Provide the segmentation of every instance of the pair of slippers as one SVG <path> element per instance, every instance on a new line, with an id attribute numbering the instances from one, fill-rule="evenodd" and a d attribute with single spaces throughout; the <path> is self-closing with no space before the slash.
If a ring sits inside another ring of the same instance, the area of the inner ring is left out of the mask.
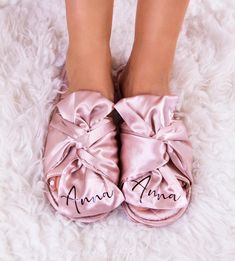
<path id="1" fill-rule="evenodd" d="M 86 223 L 92 223 L 105 217 L 113 210 L 122 204 L 129 217 L 134 221 L 153 227 L 157 227 L 169 224 L 178 219 L 187 209 L 191 197 L 192 177 L 191 171 L 192 159 L 192 150 L 185 127 L 182 121 L 175 118 L 175 111 L 178 100 L 178 96 L 164 96 L 142 95 L 121 99 L 115 104 L 97 92 L 91 91 L 79 91 L 68 94 L 62 94 L 52 114 L 45 146 L 44 157 L 44 170 L 48 199 L 56 211 L 72 220 L 76 220 Z M 123 120 L 120 130 L 120 139 L 121 143 L 120 160 L 118 156 L 118 147 L 116 139 L 117 130 L 112 117 L 113 110 L 117 111 Z"/>

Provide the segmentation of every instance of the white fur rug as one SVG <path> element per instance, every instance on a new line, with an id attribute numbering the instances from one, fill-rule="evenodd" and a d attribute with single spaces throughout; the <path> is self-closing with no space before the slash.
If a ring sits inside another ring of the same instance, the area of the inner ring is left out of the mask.
<path id="1" fill-rule="evenodd" d="M 191 0 L 184 26 L 178 44 L 171 84 L 173 92 L 181 96 L 183 115 L 189 130 L 194 150 L 194 171 L 195 181 L 192 202 L 186 214 L 177 222 L 170 226 L 156 229 L 133 223 L 128 219 L 121 208 L 117 209 L 104 221 L 90 225 L 82 225 L 70 222 L 64 218 L 55 214 L 44 195 L 44 185 L 42 181 L 42 158 L 43 146 L 53 99 L 56 95 L 61 81 L 58 76 L 66 54 L 67 40 L 64 4 L 63 0 L 21 0 L 0 0 L 0 19 L 0 261 L 30 261 L 34 260 L 45 261 L 71 261 L 75 260 L 84 261 L 117 261 L 121 260 L 136 261 L 174 260 L 179 261 L 235 261 L 235 255 L 235 0 Z M 112 40 L 111 41 L 115 67 L 125 62 L 129 54 L 133 37 L 135 6 L 135 0 L 116 0 Z"/>

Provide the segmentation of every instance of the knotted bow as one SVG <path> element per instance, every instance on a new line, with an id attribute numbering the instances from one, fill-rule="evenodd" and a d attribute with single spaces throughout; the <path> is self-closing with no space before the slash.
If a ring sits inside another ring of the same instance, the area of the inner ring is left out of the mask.
<path id="1" fill-rule="evenodd" d="M 160 168 L 166 164 L 171 160 L 183 174 L 182 179 L 186 178 L 191 180 L 191 174 L 188 168 L 190 163 L 190 159 L 191 149 L 188 142 L 186 130 L 182 122 L 178 121 L 173 121 L 169 126 L 161 128 L 157 133 L 157 134 L 151 137 L 145 137 L 136 135 L 130 132 L 125 132 L 125 130 L 121 133 L 122 147 L 122 156 L 125 160 L 123 161 L 122 168 L 123 169 L 122 182 L 124 182 L 128 179 L 129 180 L 140 177 L 145 173 L 156 170 Z M 186 160 L 185 155 L 187 155 Z"/>
<path id="2" fill-rule="evenodd" d="M 100 159 L 94 155 L 90 153 L 89 148 L 94 144 L 116 129 L 112 122 L 108 119 L 104 119 L 102 123 L 96 128 L 91 130 L 87 128 L 84 129 L 70 122 L 63 118 L 60 114 L 56 113 L 52 119 L 50 124 L 50 128 L 53 128 L 56 132 L 60 133 L 60 136 L 64 135 L 65 140 L 54 150 L 50 150 L 50 156 L 49 156 L 52 168 L 49 174 L 48 173 L 48 178 L 52 177 L 52 176 L 64 173 L 73 172 L 77 171 L 83 165 L 87 168 L 101 175 L 107 176 L 105 177 L 109 179 L 111 178 L 106 174 L 110 172 L 110 166 L 109 162 L 105 161 L 100 164 Z M 111 180 L 114 182 L 116 180 Z"/>

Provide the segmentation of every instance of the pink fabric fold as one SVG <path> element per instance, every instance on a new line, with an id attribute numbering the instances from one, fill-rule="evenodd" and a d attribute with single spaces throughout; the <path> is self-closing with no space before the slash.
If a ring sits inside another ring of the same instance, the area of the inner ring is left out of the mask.
<path id="1" fill-rule="evenodd" d="M 174 113 L 178 99 L 178 96 L 166 96 L 162 97 L 147 95 L 142 95 L 120 100 L 115 106 L 116 109 L 122 117 L 124 121 L 121 128 L 121 138 L 122 146 L 121 151 L 122 173 L 121 184 L 125 199 L 124 207 L 128 214 L 134 221 L 143 223 L 150 226 L 160 226 L 168 224 L 178 219 L 185 211 L 189 203 L 191 193 L 192 177 L 191 173 L 192 155 L 192 151 L 185 126 L 181 120 L 174 119 Z"/>
<path id="2" fill-rule="evenodd" d="M 85 223 L 94 222 L 106 216 L 111 211 L 120 205 L 124 199 L 122 193 L 117 186 L 119 179 L 119 173 L 117 153 L 117 146 L 115 137 L 116 133 L 116 129 L 109 115 L 113 109 L 113 103 L 97 92 L 87 91 L 80 91 L 63 96 L 57 105 L 52 115 L 45 147 L 44 157 L 44 168 L 48 191 L 47 195 L 51 203 L 56 210 L 63 215 L 73 220 L 78 220 Z M 55 188 L 54 178 L 60 176 L 58 191 Z"/>

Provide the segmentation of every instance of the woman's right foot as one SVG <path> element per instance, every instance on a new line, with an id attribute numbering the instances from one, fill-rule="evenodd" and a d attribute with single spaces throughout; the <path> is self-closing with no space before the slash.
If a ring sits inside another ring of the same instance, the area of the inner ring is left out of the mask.
<path id="1" fill-rule="evenodd" d="M 78 220 L 85 223 L 91 223 L 103 218 L 122 203 L 124 199 L 122 193 L 117 185 L 119 180 L 119 173 L 116 136 L 116 128 L 110 115 L 113 109 L 113 103 L 98 92 L 92 91 L 77 91 L 63 96 L 56 106 L 50 121 L 44 154 L 44 165 L 45 179 L 47 186 L 47 195 L 50 202 L 55 209 L 61 214 L 73 220 Z"/>

